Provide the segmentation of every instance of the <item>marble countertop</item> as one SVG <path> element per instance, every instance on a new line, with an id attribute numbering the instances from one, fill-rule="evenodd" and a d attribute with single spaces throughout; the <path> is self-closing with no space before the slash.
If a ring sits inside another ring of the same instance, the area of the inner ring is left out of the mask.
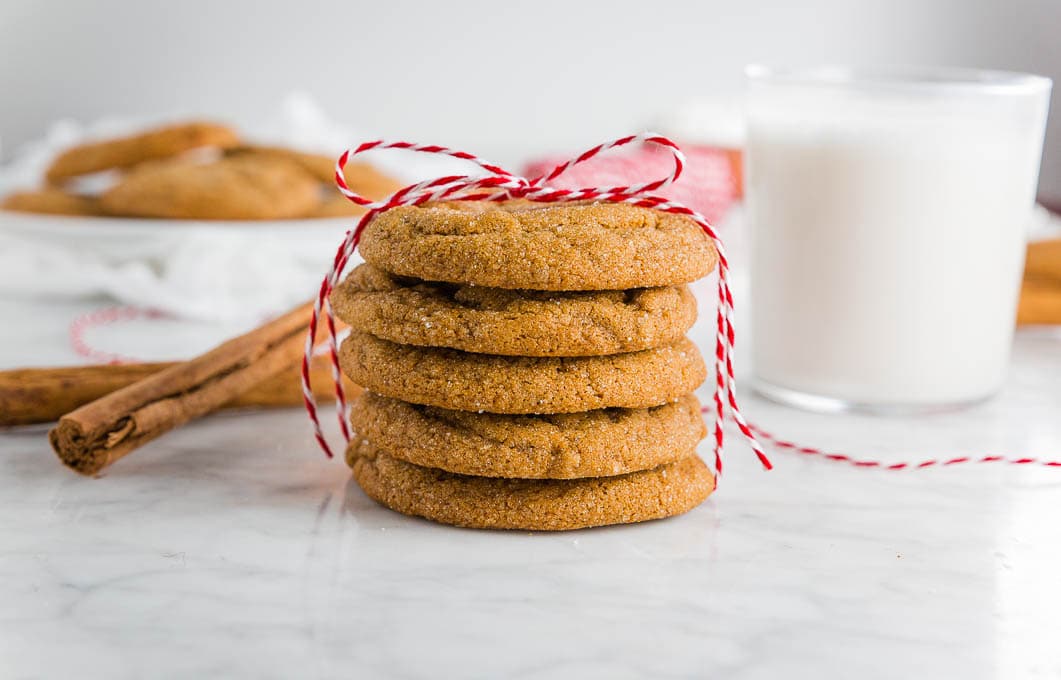
<path id="1" fill-rule="evenodd" d="M 775 471 L 761 473 L 748 449 L 732 436 L 720 491 L 686 516 L 648 524 L 557 534 L 458 530 L 408 518 L 378 507 L 360 492 L 341 463 L 326 460 L 316 451 L 300 409 L 212 416 L 166 436 L 117 464 L 101 479 L 83 479 L 59 466 L 39 427 L 0 432 L 0 677 L 5 678 L 581 678 L 1041 678 L 1061 676 L 1061 470 L 983 465 L 902 473 L 866 470 L 774 451 Z M 1061 458 L 1061 340 L 1042 331 L 1018 334 L 1010 380 L 999 398 L 961 413 L 909 419 L 811 415 L 742 394 L 748 417 L 768 430 L 806 444 L 893 461 L 973 452 Z M 62 332 L 77 307 L 56 305 L 33 311 L 34 324 L 0 329 L 4 365 L 72 361 Z M 4 302 L 0 310 L 8 320 L 30 311 Z"/>

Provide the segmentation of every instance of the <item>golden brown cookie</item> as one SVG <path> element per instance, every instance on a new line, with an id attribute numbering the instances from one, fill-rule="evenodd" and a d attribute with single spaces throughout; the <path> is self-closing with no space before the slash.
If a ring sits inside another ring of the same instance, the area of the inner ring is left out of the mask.
<path id="1" fill-rule="evenodd" d="M 396 344 L 365 333 L 352 332 L 339 349 L 340 363 L 344 373 L 357 384 L 373 392 L 414 403 L 458 410 L 513 414 L 568 413 L 614 407 L 643 408 L 665 404 L 693 391 L 707 376 L 702 357 L 694 344 L 685 338 L 671 344 L 643 351 L 605 356 L 566 358 L 509 357 Z"/>
<path id="2" fill-rule="evenodd" d="M 55 187 L 48 187 L 40 190 L 15 192 L 6 196 L 0 204 L 0 208 L 12 211 L 46 214 L 80 216 L 98 216 L 102 214 L 96 198 L 69 193 Z"/>
<path id="3" fill-rule="evenodd" d="M 1050 284 L 1061 287 L 1061 238 L 1052 239 L 1033 242 L 1028 244 L 1026 254 L 1024 278 L 1028 281 Z"/>
<path id="4" fill-rule="evenodd" d="M 46 172 L 48 182 L 60 182 L 72 177 L 110 169 L 128 168 L 147 161 L 171 157 L 196 148 L 207 147 L 227 148 L 236 145 L 239 141 L 236 132 L 226 126 L 205 122 L 193 122 L 163 126 L 132 136 L 79 145 L 68 149 L 55 158 Z"/>
<path id="5" fill-rule="evenodd" d="M 102 209 L 110 214 L 181 219 L 211 219 L 246 220 L 281 219 L 303 216 L 316 205 L 319 198 L 319 184 L 295 164 L 277 159 L 233 157 L 203 164 L 174 161 L 161 161 L 144 165 L 132 171 L 101 196 Z"/>
<path id="6" fill-rule="evenodd" d="M 242 145 L 227 151 L 230 156 L 253 156 L 282 159 L 294 162 L 330 188 L 335 188 L 335 169 L 337 157 L 310 153 L 282 147 L 259 145 Z M 349 162 L 344 169 L 344 176 L 349 187 L 358 193 L 376 200 L 385 198 L 403 186 L 399 181 L 381 172 L 370 164 L 358 162 Z M 343 198 L 344 201 L 354 207 L 359 207 Z"/>
<path id="7" fill-rule="evenodd" d="M 538 530 L 546 531 L 567 530 L 664 518 L 687 512 L 705 500 L 715 488 L 715 477 L 695 453 L 689 452 L 677 461 L 652 469 L 612 477 L 560 480 L 504 479 L 461 475 L 411 464 L 389 456 L 364 440 L 358 440 L 348 451 L 347 456 L 355 479 L 366 494 L 381 504 L 404 514 L 420 516 L 442 523 L 473 528 Z"/>
<path id="8" fill-rule="evenodd" d="M 691 394 L 665 405 L 643 409 L 610 409 L 555 415 L 510 415 L 482 414 L 417 405 L 364 391 L 351 407 L 350 420 L 358 438 L 368 439 L 379 449 L 406 462 L 467 475 L 510 478 L 553 479 L 611 476 L 652 468 L 673 461 L 695 448 L 706 432 L 698 400 Z"/>
<path id="9" fill-rule="evenodd" d="M 325 198 L 315 207 L 310 212 L 306 217 L 321 218 L 354 217 L 362 215 L 368 210 L 350 201 L 340 194 L 335 196 L 329 196 Z"/>
<path id="10" fill-rule="evenodd" d="M 314 154 L 277 146 L 242 144 L 226 151 L 226 156 L 233 157 L 251 157 L 280 159 L 292 162 L 298 165 L 320 182 L 328 184 L 334 184 L 334 177 L 335 159 L 321 154 Z"/>
<path id="11" fill-rule="evenodd" d="M 540 205 L 523 202 L 506 203 L 455 203 L 420 207 L 404 206 L 381 214 L 366 227 L 359 246 L 363 259 L 385 271 L 422 279 L 503 288 L 547 290 L 609 290 L 676 285 L 693 281 L 711 272 L 718 256 L 709 239 L 695 223 L 683 217 L 623 204 Z"/>
<path id="12" fill-rule="evenodd" d="M 430 282 L 394 276 L 365 263 L 356 268 L 334 291 L 330 299 L 338 317 L 356 329 L 397 343 L 458 349 L 471 352 L 521 356 L 579 356 L 614 354 L 645 349 L 673 342 L 682 337 L 696 319 L 696 300 L 685 285 L 620 291 L 524 291 Z"/>

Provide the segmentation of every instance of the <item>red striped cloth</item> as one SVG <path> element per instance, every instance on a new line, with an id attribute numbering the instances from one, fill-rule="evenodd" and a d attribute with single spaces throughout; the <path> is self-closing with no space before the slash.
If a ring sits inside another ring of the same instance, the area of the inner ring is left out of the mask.
<path id="1" fill-rule="evenodd" d="M 741 155 L 739 151 L 706 146 L 681 144 L 688 161 L 682 176 L 673 184 L 659 191 L 659 195 L 679 201 L 703 214 L 709 221 L 716 224 L 723 219 L 731 206 L 742 194 L 741 167 Z M 645 145 L 627 154 L 599 156 L 570 169 L 550 184 L 557 187 L 573 189 L 588 186 L 628 185 L 646 176 L 651 177 L 666 174 L 673 163 L 670 154 L 652 145 Z M 562 155 L 533 160 L 524 167 L 523 176 L 534 177 L 547 172 L 566 159 Z"/>

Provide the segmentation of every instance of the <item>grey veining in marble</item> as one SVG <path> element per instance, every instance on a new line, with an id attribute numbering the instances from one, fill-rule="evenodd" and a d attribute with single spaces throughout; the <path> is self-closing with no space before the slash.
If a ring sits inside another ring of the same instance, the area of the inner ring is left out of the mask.
<path id="1" fill-rule="evenodd" d="M 637 678 L 1043 678 L 1061 676 L 1061 470 L 986 467 L 897 473 L 866 471 L 775 452 L 776 471 L 763 474 L 732 432 L 721 490 L 687 516 L 654 523 L 560 534 L 477 532 L 443 527 L 378 508 L 353 485 L 343 464 L 325 460 L 314 447 L 300 410 L 213 416 L 171 434 L 118 463 L 101 479 L 83 479 L 59 467 L 39 428 L 0 432 L 0 678 Z M 743 395 L 750 418 L 796 441 L 893 460 L 971 451 L 1061 457 L 1061 341 L 1033 331 L 1019 334 L 1011 380 L 1000 398 L 962 413 L 903 420 L 806 414 Z"/>

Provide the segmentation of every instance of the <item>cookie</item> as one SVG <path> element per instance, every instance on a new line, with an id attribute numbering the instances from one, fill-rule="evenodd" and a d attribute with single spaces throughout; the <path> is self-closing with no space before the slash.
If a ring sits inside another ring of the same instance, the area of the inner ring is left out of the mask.
<path id="1" fill-rule="evenodd" d="M 295 164 L 276 159 L 234 157 L 203 164 L 177 161 L 163 161 L 147 164 L 133 170 L 102 195 L 99 203 L 106 212 L 117 215 L 185 219 L 253 220 L 290 218 L 303 216 L 316 205 L 319 199 L 319 184 Z"/>
<path id="2" fill-rule="evenodd" d="M 678 285 L 706 276 L 716 264 L 717 254 L 709 239 L 693 221 L 683 217 L 623 204 L 540 205 L 521 201 L 501 204 L 487 202 L 442 204 L 425 207 L 404 206 L 383 213 L 366 226 L 359 247 L 364 260 L 388 272 L 422 279 L 510 289 L 563 290 L 611 290 Z"/>
<path id="3" fill-rule="evenodd" d="M 335 159 L 321 154 L 314 154 L 276 146 L 242 144 L 226 151 L 226 156 L 233 157 L 250 157 L 280 159 L 295 163 L 322 183 L 334 184 Z"/>
<path id="4" fill-rule="evenodd" d="M 77 176 L 112 169 L 128 168 L 147 161 L 171 157 L 196 148 L 207 147 L 227 148 L 236 145 L 239 141 L 236 132 L 225 126 L 204 122 L 192 122 L 161 127 L 132 136 L 79 145 L 68 149 L 55 158 L 46 172 L 48 182 L 59 182 Z"/>
<path id="5" fill-rule="evenodd" d="M 254 156 L 287 160 L 295 163 L 321 182 L 333 188 L 335 187 L 335 174 L 336 158 L 321 154 L 314 154 L 276 146 L 242 145 L 229 150 L 227 154 L 231 156 Z M 348 186 L 358 193 L 376 200 L 384 198 L 403 187 L 399 181 L 379 171 L 373 166 L 367 163 L 351 162 L 343 170 Z M 344 202 L 354 207 L 358 206 L 343 198 Z"/>
<path id="6" fill-rule="evenodd" d="M 352 332 L 340 347 L 339 358 L 343 372 L 353 381 L 370 391 L 414 403 L 458 410 L 511 414 L 566 413 L 616 407 L 643 408 L 665 404 L 693 391 L 706 378 L 706 368 L 698 349 L 686 338 L 664 346 L 637 352 L 603 356 L 567 358 L 544 357 L 509 357 L 396 344 L 362 332 Z"/>
<path id="7" fill-rule="evenodd" d="M 642 350 L 676 341 L 691 327 L 696 318 L 696 300 L 686 286 L 633 289 L 624 291 L 523 291 L 431 282 L 394 276 L 365 263 L 354 269 L 333 293 L 330 301 L 338 317 L 354 328 L 397 343 L 458 349 L 470 352 L 522 356 L 579 356 L 612 354 Z"/>
<path id="8" fill-rule="evenodd" d="M 356 481 L 365 493 L 379 503 L 401 513 L 423 517 L 442 523 L 471 528 L 555 531 L 644 521 L 682 514 L 702 503 L 715 488 L 714 476 L 695 452 L 689 452 L 674 462 L 652 469 L 609 477 L 562 480 L 505 479 L 461 475 L 411 464 L 388 455 L 364 440 L 358 440 L 348 449 L 347 458 Z"/>
<path id="9" fill-rule="evenodd" d="M 320 202 L 307 215 L 307 217 L 320 218 L 356 217 L 364 214 L 367 209 L 350 201 L 341 195 L 329 196 Z"/>
<path id="10" fill-rule="evenodd" d="M 509 478 L 556 479 L 611 476 L 653 468 L 673 461 L 694 449 L 706 432 L 698 400 L 691 394 L 664 405 L 643 409 L 610 409 L 555 415 L 509 415 L 481 414 L 416 405 L 364 391 L 351 407 L 350 420 L 358 438 L 366 439 L 389 455 L 414 464 L 466 475 Z"/>
<path id="11" fill-rule="evenodd" d="M 44 214 L 82 216 L 98 216 L 102 214 L 96 198 L 68 193 L 53 187 L 38 190 L 17 192 L 7 195 L 0 204 L 0 208 L 13 211 Z"/>

